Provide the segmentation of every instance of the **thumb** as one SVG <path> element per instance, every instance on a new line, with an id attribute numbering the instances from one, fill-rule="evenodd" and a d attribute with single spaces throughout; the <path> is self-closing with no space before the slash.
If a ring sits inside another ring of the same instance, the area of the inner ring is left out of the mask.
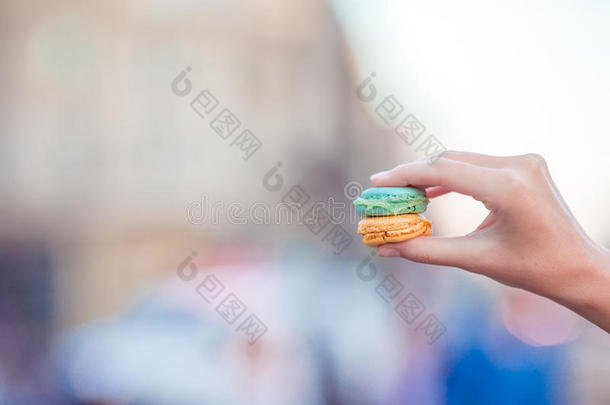
<path id="1" fill-rule="evenodd" d="M 412 261 L 421 263 L 460 267 L 465 268 L 471 267 L 473 263 L 473 258 L 480 257 L 476 252 L 476 242 L 465 236 L 460 237 L 418 237 L 404 242 L 396 243 L 389 243 L 378 246 L 377 251 L 377 255 L 383 257 L 395 257 L 399 256 Z"/>

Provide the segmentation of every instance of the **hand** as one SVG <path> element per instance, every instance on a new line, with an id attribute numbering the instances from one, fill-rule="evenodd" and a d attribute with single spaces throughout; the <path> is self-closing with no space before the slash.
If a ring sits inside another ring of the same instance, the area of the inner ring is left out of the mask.
<path id="1" fill-rule="evenodd" d="M 521 288 L 549 298 L 570 308 L 610 332 L 610 254 L 590 240 L 572 215 L 553 182 L 543 158 L 534 154 L 510 157 L 498 157 L 462 152 L 446 152 L 432 164 L 425 160 L 404 164 L 370 177 L 375 186 L 411 186 L 425 188 L 431 199 L 449 192 L 456 192 L 470 196 L 483 203 L 490 213 L 476 230 L 462 237 L 420 237 L 404 242 L 379 245 L 378 256 L 399 256 L 417 262 L 458 267 L 490 277 L 507 285 Z"/>

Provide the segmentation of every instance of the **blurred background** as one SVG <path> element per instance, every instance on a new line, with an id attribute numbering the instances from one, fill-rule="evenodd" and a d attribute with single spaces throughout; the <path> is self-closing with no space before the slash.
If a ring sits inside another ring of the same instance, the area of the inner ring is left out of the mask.
<path id="1" fill-rule="evenodd" d="M 567 203 L 593 240 L 609 248 L 610 160 L 605 157 L 610 146 L 609 3 L 600 1 L 515 1 L 503 4 L 472 0 L 461 2 L 279 0 L 73 1 L 0 2 L 0 402 L 1 404 L 609 404 L 610 340 L 605 332 L 551 302 L 459 270 L 377 258 L 359 240 L 350 203 L 372 173 L 428 155 L 421 142 L 430 138 L 445 148 L 503 155 L 537 152 L 544 156 Z M 471 232 L 485 216 L 484 207 L 468 198 L 451 195 L 434 200 L 427 212 L 439 236 Z M 280 202 L 302 203 L 305 212 L 317 202 L 342 204 L 342 219 L 309 223 L 289 210 L 276 215 Z M 396 129 L 407 116 L 416 117 L 419 128 L 405 139 Z"/>

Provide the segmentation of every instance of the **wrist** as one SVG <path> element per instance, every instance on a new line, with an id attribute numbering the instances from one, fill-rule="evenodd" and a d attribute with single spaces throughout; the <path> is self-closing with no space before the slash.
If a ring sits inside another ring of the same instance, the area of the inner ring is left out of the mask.
<path id="1" fill-rule="evenodd" d="M 609 252 L 596 246 L 591 246 L 588 252 L 579 259 L 577 268 L 568 273 L 574 276 L 569 278 L 569 284 L 562 292 L 556 301 L 569 308 L 608 332 L 610 332 L 610 256 Z"/>

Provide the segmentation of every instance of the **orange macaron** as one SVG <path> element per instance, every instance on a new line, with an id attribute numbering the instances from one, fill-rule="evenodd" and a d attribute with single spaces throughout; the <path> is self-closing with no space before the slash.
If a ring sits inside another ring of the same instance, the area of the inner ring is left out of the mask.
<path id="1" fill-rule="evenodd" d="M 375 246 L 386 243 L 406 241 L 421 235 L 428 236 L 432 235 L 432 223 L 417 214 L 402 214 L 398 215 L 367 217 L 363 218 L 358 224 L 358 233 L 362 235 L 363 242 L 369 246 Z"/>

